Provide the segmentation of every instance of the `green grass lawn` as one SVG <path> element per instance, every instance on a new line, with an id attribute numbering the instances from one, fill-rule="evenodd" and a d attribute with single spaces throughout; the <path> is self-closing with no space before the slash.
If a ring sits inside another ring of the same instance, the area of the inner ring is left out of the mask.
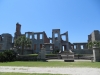
<path id="1" fill-rule="evenodd" d="M 75 62 L 70 62 L 56 61 L 43 62 L 37 61 L 17 61 L 15 62 L 5 62 L 7 63 L 3 62 L 5 63 L 0 63 L 0 66 L 22 66 L 35 67 L 89 67 L 100 68 L 100 62 L 94 62 L 94 63 L 87 61 L 81 61 L 77 62 L 79 61 Z"/>
<path id="2" fill-rule="evenodd" d="M 51 74 L 43 73 L 45 74 L 33 73 L 18 73 L 6 72 L 0 72 L 0 75 L 62 75 L 60 74 Z"/>

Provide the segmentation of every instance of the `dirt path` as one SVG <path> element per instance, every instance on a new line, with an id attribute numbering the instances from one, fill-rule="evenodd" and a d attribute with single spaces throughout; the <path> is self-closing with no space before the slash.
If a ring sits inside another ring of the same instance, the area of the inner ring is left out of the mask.
<path id="1" fill-rule="evenodd" d="M 0 66 L 0 72 L 14 72 L 27 73 L 45 73 L 58 74 L 65 74 L 78 75 L 100 75 L 100 68 L 81 68 L 75 67 L 77 68 L 72 68 L 68 67 L 70 68 L 66 67 L 67 68 L 59 67 L 45 67 L 47 68 L 41 67 L 19 67 L 13 66 L 15 67 L 7 66 Z"/>

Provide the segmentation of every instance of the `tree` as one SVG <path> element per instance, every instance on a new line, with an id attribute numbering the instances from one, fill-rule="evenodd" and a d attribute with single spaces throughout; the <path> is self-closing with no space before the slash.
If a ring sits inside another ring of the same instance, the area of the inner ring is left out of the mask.
<path id="1" fill-rule="evenodd" d="M 23 56 L 23 52 L 24 48 L 31 47 L 31 40 L 30 39 L 25 37 L 26 36 L 22 36 L 18 37 L 14 42 L 14 46 L 15 45 L 17 49 L 21 48 L 21 53 Z"/>

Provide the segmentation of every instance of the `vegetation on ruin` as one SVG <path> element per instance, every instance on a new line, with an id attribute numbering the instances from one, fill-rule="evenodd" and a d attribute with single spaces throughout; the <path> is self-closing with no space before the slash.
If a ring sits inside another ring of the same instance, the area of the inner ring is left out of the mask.
<path id="1" fill-rule="evenodd" d="M 79 61 L 71 62 L 57 61 L 50 61 L 46 62 L 38 61 L 15 61 L 15 62 L 1 63 L 0 62 L 0 66 L 21 66 L 34 67 L 89 67 L 100 68 L 100 62 L 96 62 L 84 61 Z"/>
<path id="2" fill-rule="evenodd" d="M 93 42 L 91 41 L 87 44 L 88 48 L 92 48 L 94 46 L 100 47 L 100 41 L 95 41 Z"/>
<path id="3" fill-rule="evenodd" d="M 23 52 L 25 48 L 30 48 L 31 46 L 31 40 L 30 39 L 25 37 L 26 36 L 21 36 L 17 38 L 14 42 L 14 44 L 17 49 L 20 49 L 21 47 L 21 53 L 23 56 Z"/>

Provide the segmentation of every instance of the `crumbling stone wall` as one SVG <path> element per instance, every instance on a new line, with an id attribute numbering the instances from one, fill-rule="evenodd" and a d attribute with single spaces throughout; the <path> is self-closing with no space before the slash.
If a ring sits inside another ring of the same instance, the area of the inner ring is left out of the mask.
<path id="1" fill-rule="evenodd" d="M 0 34 L 0 43 L 2 40 L 2 36 Z"/>
<path id="2" fill-rule="evenodd" d="M 66 50 L 67 52 L 70 48 L 68 37 L 68 31 L 60 35 L 61 37 L 61 48 L 63 49 L 64 47 L 64 52 Z M 65 38 L 64 40 L 62 36 L 65 36 Z"/>
<path id="3" fill-rule="evenodd" d="M 50 41 L 45 32 L 44 34 L 44 43 L 50 43 Z"/>
<path id="4" fill-rule="evenodd" d="M 99 30 L 95 30 L 89 35 L 88 36 L 88 42 L 93 41 L 91 42 L 96 41 L 100 41 L 100 31 Z"/>
<path id="5" fill-rule="evenodd" d="M 7 33 L 1 35 L 2 37 L 2 42 L 1 40 L 2 44 L 2 50 L 4 50 L 12 48 L 12 35 Z"/>
<path id="6" fill-rule="evenodd" d="M 15 34 L 14 39 L 19 38 L 17 37 L 21 36 L 21 25 L 18 23 L 16 23 L 16 30 Z"/>
<path id="7" fill-rule="evenodd" d="M 87 44 L 89 43 L 73 43 L 74 47 L 74 49 L 80 49 L 80 50 L 84 49 L 88 49 L 88 48 Z"/>
<path id="8" fill-rule="evenodd" d="M 33 32 L 32 37 L 32 46 L 33 52 L 37 52 L 36 53 L 40 52 L 42 45 L 44 42 L 44 33 L 46 32 Z M 40 39 L 40 35 L 42 35 L 41 37 Z"/>
<path id="9" fill-rule="evenodd" d="M 52 32 L 52 39 L 54 44 L 54 48 L 55 50 L 60 49 L 61 51 L 61 38 L 60 33 L 60 29 L 53 29 Z M 57 34 L 57 36 L 54 35 Z"/>

